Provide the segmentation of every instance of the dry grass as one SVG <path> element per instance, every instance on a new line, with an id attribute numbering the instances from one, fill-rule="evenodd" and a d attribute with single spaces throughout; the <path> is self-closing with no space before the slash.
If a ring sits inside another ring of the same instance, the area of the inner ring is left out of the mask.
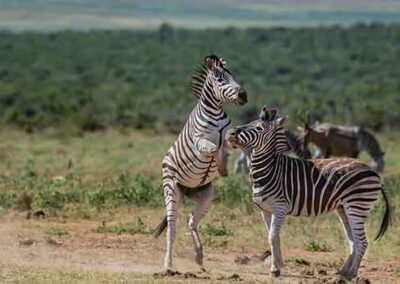
<path id="1" fill-rule="evenodd" d="M 178 226 L 178 233 L 175 248 L 175 265 L 182 272 L 195 272 L 198 277 L 205 277 L 211 279 L 196 279 L 189 275 L 183 275 L 172 278 L 154 277 L 152 273 L 162 271 L 165 243 L 164 236 L 155 242 L 148 232 L 155 227 L 164 214 L 164 207 L 151 208 L 130 206 L 97 209 L 78 204 L 61 207 L 55 215 L 49 215 L 44 219 L 25 219 L 25 212 L 2 210 L 0 221 L 0 282 L 27 283 L 134 283 L 205 281 L 230 283 L 232 274 L 238 274 L 243 281 L 252 283 L 270 281 L 267 268 L 256 257 L 267 248 L 265 230 L 257 209 L 247 204 L 238 203 L 230 208 L 218 203 L 202 222 L 203 228 L 201 232 L 206 257 L 205 264 L 211 273 L 205 275 L 196 273 L 198 269 L 193 261 L 192 242 L 186 231 L 185 221 L 192 207 L 189 202 L 182 208 Z M 26 171 L 32 171 L 38 177 L 49 179 L 59 176 L 79 176 L 83 181 L 76 190 L 86 191 L 91 186 L 124 173 L 142 174 L 159 179 L 161 161 L 174 136 L 156 136 L 150 133 L 137 133 L 121 134 L 114 131 L 93 134 L 72 138 L 60 138 L 38 134 L 30 135 L 12 131 L 0 133 L 0 170 L 3 178 L 26 179 Z M 288 218 L 282 230 L 282 247 L 286 263 L 283 280 L 289 283 L 310 282 L 316 277 L 322 280 L 330 278 L 343 262 L 347 252 L 347 247 L 339 220 L 333 214 L 316 218 Z M 380 242 L 371 242 L 360 273 L 374 282 L 395 283 L 400 276 L 400 228 L 394 225 Z M 386 176 L 394 190 L 399 190 L 400 150 L 398 143 L 400 137 L 395 134 L 380 136 L 386 153 Z M 367 232 L 370 239 L 375 236 L 381 221 L 383 208 L 377 208 L 368 222 Z M 233 261 L 238 256 L 248 256 L 251 260 L 249 265 L 240 265 Z M 35 243 L 29 246 L 19 245 L 19 240 L 34 239 Z M 73 206 L 80 208 L 75 215 L 64 214 Z M 393 200 L 397 207 L 399 203 L 398 193 L 394 191 Z M 3 184 L 1 190 L 9 191 L 9 184 Z M 328 277 L 318 273 L 319 269 L 326 270 Z M 310 265 L 301 265 L 301 260 L 306 260 Z M 226 181 L 221 179 L 217 182 L 222 186 Z M 68 168 L 70 158 L 74 164 Z M 28 187 L 30 183 L 23 184 Z"/>

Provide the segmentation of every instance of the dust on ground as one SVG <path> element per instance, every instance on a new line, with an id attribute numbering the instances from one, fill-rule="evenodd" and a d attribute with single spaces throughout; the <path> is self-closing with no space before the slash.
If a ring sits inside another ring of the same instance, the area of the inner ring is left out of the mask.
<path id="1" fill-rule="evenodd" d="M 29 270 L 38 268 L 47 270 L 61 269 L 65 271 L 77 269 L 81 270 L 105 273 L 136 273 L 145 274 L 153 280 L 167 279 L 169 283 L 175 280 L 180 281 L 184 280 L 213 281 L 247 283 L 269 282 L 276 283 L 269 275 L 269 267 L 263 262 L 269 262 L 268 253 L 262 257 L 263 251 L 248 250 L 244 248 L 216 247 L 204 246 L 206 272 L 202 272 L 194 262 L 190 247 L 174 256 L 174 266 L 180 272 L 166 272 L 162 269 L 165 245 L 165 237 L 155 241 L 151 234 L 129 234 L 99 233 L 95 231 L 100 222 L 91 220 L 72 221 L 59 218 L 33 219 L 26 220 L 22 214 L 11 213 L 0 219 L 0 275 L 3 267 L 22 267 Z M 335 272 L 342 266 L 343 260 L 337 257 L 334 252 L 324 253 L 313 253 L 301 250 L 284 251 L 285 266 L 279 279 L 279 283 L 332 283 L 335 278 Z M 361 278 L 352 282 L 359 283 L 400 283 L 400 261 L 384 262 L 375 262 L 364 260 L 359 274 Z M 52 227 L 65 228 L 66 234 L 54 235 L 46 235 L 46 229 Z"/>

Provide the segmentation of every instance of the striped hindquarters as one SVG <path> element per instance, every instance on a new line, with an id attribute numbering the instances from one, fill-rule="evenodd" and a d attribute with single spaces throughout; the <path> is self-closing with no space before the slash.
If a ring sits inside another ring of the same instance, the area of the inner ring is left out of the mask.
<path id="1" fill-rule="evenodd" d="M 354 214 L 358 214 L 367 215 L 372 208 L 375 201 L 379 198 L 382 187 L 382 183 L 378 174 L 367 166 L 357 160 L 351 159 L 329 159 L 305 161 L 289 158 L 284 163 L 284 167 L 287 174 L 285 181 L 286 193 L 285 197 L 290 205 L 289 214 L 295 215 L 314 216 L 335 210 L 339 205 L 346 206 L 352 206 Z"/>

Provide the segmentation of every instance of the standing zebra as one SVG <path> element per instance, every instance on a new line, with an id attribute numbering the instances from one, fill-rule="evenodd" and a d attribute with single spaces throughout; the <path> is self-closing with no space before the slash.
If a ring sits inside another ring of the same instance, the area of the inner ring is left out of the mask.
<path id="1" fill-rule="evenodd" d="M 172 250 L 176 232 L 176 222 L 180 205 L 184 194 L 196 203 L 196 207 L 188 218 L 188 227 L 193 240 L 195 252 L 195 260 L 202 268 L 203 260 L 202 246 L 197 231 L 198 222 L 204 217 L 211 205 L 214 198 L 214 188 L 213 181 L 217 173 L 217 163 L 221 149 L 224 143 L 225 134 L 231 123 L 230 119 L 222 108 L 223 102 L 233 102 L 243 106 L 247 101 L 247 93 L 235 80 L 233 74 L 227 69 L 226 62 L 214 55 L 205 57 L 205 64 L 192 76 L 191 92 L 198 98 L 198 102 L 187 121 L 177 139 L 167 153 L 162 163 L 163 177 L 163 185 L 166 207 L 166 215 L 156 229 L 154 234 L 157 238 L 167 226 L 167 248 L 165 260 L 165 268 L 169 270 L 172 266 Z"/>
<path id="2" fill-rule="evenodd" d="M 350 248 L 350 254 L 339 274 L 346 278 L 352 278 L 357 275 L 359 266 L 368 244 L 364 227 L 365 221 L 375 202 L 382 192 L 386 207 L 385 214 L 378 234 L 376 239 L 381 239 L 389 225 L 391 213 L 388 198 L 379 175 L 369 167 L 358 160 L 349 158 L 324 159 L 316 160 L 302 160 L 290 157 L 283 154 L 289 147 L 281 125 L 287 120 L 287 116 L 278 118 L 276 109 L 268 109 L 264 107 L 264 117 L 249 124 L 229 130 L 227 134 L 227 140 L 234 146 L 253 149 L 251 155 L 250 176 L 253 183 L 253 201 L 262 211 L 262 216 L 269 233 L 268 239 L 272 250 L 271 275 L 276 277 L 280 275 L 280 270 L 283 263 L 281 255 L 279 232 L 286 215 L 305 216 L 314 216 L 336 211 L 343 224 Z"/>

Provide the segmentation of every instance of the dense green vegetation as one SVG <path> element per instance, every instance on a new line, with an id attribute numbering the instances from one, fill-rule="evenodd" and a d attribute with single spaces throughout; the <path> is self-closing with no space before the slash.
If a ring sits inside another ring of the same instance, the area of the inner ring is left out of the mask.
<path id="1" fill-rule="evenodd" d="M 378 130 L 384 127 L 397 127 L 400 121 L 400 64 L 400 25 L 377 25 L 357 25 L 350 28 L 332 27 L 288 29 L 284 28 L 239 30 L 234 28 L 196 31 L 176 29 L 164 24 L 158 31 L 120 31 L 64 32 L 48 34 L 41 34 L 30 32 L 15 34 L 4 32 L 0 33 L 0 118 L 2 122 L 31 130 L 49 127 L 74 130 L 96 130 L 111 126 L 156 129 L 178 130 L 196 102 L 187 90 L 192 72 L 207 54 L 215 53 L 225 58 L 233 71 L 244 85 L 250 94 L 248 108 L 258 108 L 265 103 L 278 107 L 284 112 L 290 114 L 292 123 L 297 123 L 306 110 L 310 110 L 322 119 L 367 126 Z M 246 108 L 230 107 L 230 114 L 237 119 Z"/>

